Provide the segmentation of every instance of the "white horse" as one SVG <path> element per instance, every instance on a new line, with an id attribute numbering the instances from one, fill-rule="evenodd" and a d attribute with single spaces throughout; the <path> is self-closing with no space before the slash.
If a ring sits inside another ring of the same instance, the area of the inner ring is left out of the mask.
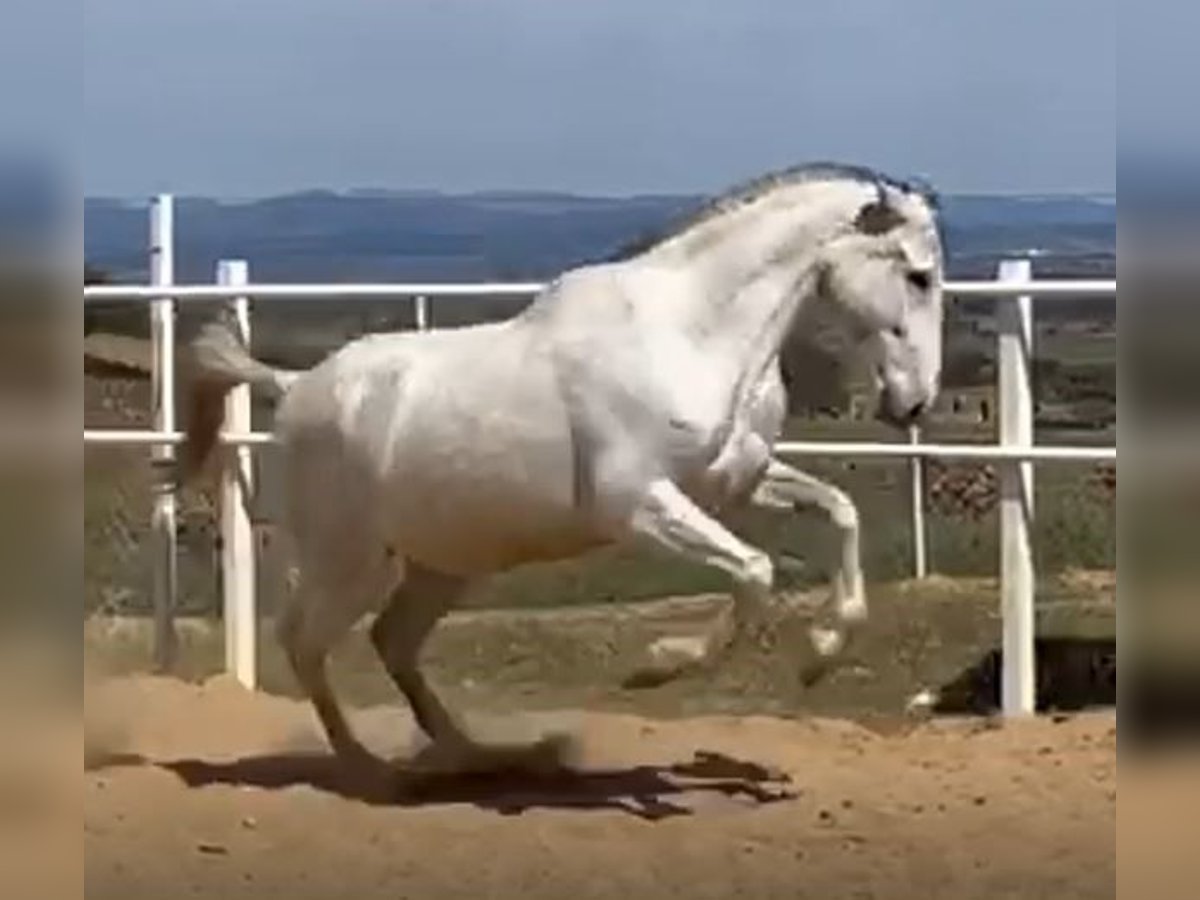
<path id="1" fill-rule="evenodd" d="M 280 371 L 253 360 L 228 330 L 209 325 L 193 345 L 199 381 L 183 459 L 188 472 L 197 470 L 216 441 L 221 396 L 234 384 L 249 382 L 282 398 L 275 422 L 285 470 L 285 529 L 294 545 L 301 580 L 279 621 L 278 637 L 338 756 L 351 761 L 375 761 L 351 731 L 326 677 L 325 660 L 332 646 L 365 614 L 376 612 L 370 639 L 433 746 L 460 764 L 511 758 L 511 750 L 481 747 L 432 691 L 418 667 L 418 654 L 430 631 L 475 579 L 522 564 L 568 557 L 631 537 L 730 574 L 735 601 L 729 626 L 707 640 L 662 639 L 651 649 L 652 667 L 663 679 L 715 658 L 768 604 L 774 569 L 768 554 L 736 537 L 718 518 L 723 509 L 747 501 L 774 508 L 813 505 L 826 509 L 842 533 L 841 563 L 831 586 L 837 628 L 812 626 L 813 645 L 823 657 L 839 651 L 846 627 L 866 619 L 856 507 L 844 493 L 771 457 L 786 412 L 778 359 L 781 344 L 803 309 L 832 309 L 874 359 L 883 417 L 901 425 L 917 419 L 938 393 L 942 351 L 942 256 L 934 205 L 924 193 L 866 169 L 814 163 L 767 176 L 723 195 L 671 232 L 628 258 L 570 270 L 552 283 L 520 314 L 506 322 L 453 329 L 374 335 L 356 339 L 307 372 Z"/>

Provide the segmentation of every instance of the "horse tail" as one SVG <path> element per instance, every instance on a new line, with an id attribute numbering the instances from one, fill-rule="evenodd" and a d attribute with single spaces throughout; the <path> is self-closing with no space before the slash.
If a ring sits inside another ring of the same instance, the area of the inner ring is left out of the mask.
<path id="1" fill-rule="evenodd" d="M 230 389 L 246 383 L 275 399 L 283 396 L 302 373 L 272 367 L 253 358 L 234 332 L 222 322 L 212 322 L 205 324 L 190 345 L 187 362 L 190 388 L 184 438 L 179 457 L 181 479 L 186 481 L 203 469 L 217 442 L 220 427 L 224 417 L 224 400 Z"/>

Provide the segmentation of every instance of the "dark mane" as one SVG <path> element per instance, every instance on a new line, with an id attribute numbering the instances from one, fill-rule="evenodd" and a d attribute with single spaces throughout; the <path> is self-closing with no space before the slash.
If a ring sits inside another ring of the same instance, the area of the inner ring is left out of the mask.
<path id="1" fill-rule="evenodd" d="M 833 162 L 820 161 L 806 163 L 768 173 L 737 185 L 705 202 L 697 208 L 659 230 L 643 235 L 624 245 L 607 258 L 607 262 L 617 262 L 632 258 L 700 224 L 735 208 L 755 201 L 777 187 L 814 181 L 847 180 L 874 186 L 882 193 L 885 186 L 906 194 L 919 194 L 933 209 L 938 207 L 938 198 L 930 185 L 918 180 L 904 181 L 865 166 Z"/>

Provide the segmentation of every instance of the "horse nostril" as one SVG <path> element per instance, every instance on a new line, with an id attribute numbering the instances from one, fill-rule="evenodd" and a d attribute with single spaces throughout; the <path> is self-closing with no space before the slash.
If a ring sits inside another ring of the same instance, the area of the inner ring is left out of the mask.
<path id="1" fill-rule="evenodd" d="M 910 422 L 915 422 L 920 419 L 926 408 L 926 404 L 922 401 L 915 404 L 909 411 L 908 418 Z"/>

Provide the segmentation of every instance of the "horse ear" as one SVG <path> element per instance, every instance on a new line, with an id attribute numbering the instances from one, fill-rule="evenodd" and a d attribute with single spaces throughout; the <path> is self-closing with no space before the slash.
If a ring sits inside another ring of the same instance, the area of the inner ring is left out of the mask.
<path id="1" fill-rule="evenodd" d="M 873 236 L 877 236 L 887 233 L 904 221 L 903 216 L 885 200 L 877 199 L 864 204 L 860 209 L 855 220 L 855 225 L 861 232 Z"/>

